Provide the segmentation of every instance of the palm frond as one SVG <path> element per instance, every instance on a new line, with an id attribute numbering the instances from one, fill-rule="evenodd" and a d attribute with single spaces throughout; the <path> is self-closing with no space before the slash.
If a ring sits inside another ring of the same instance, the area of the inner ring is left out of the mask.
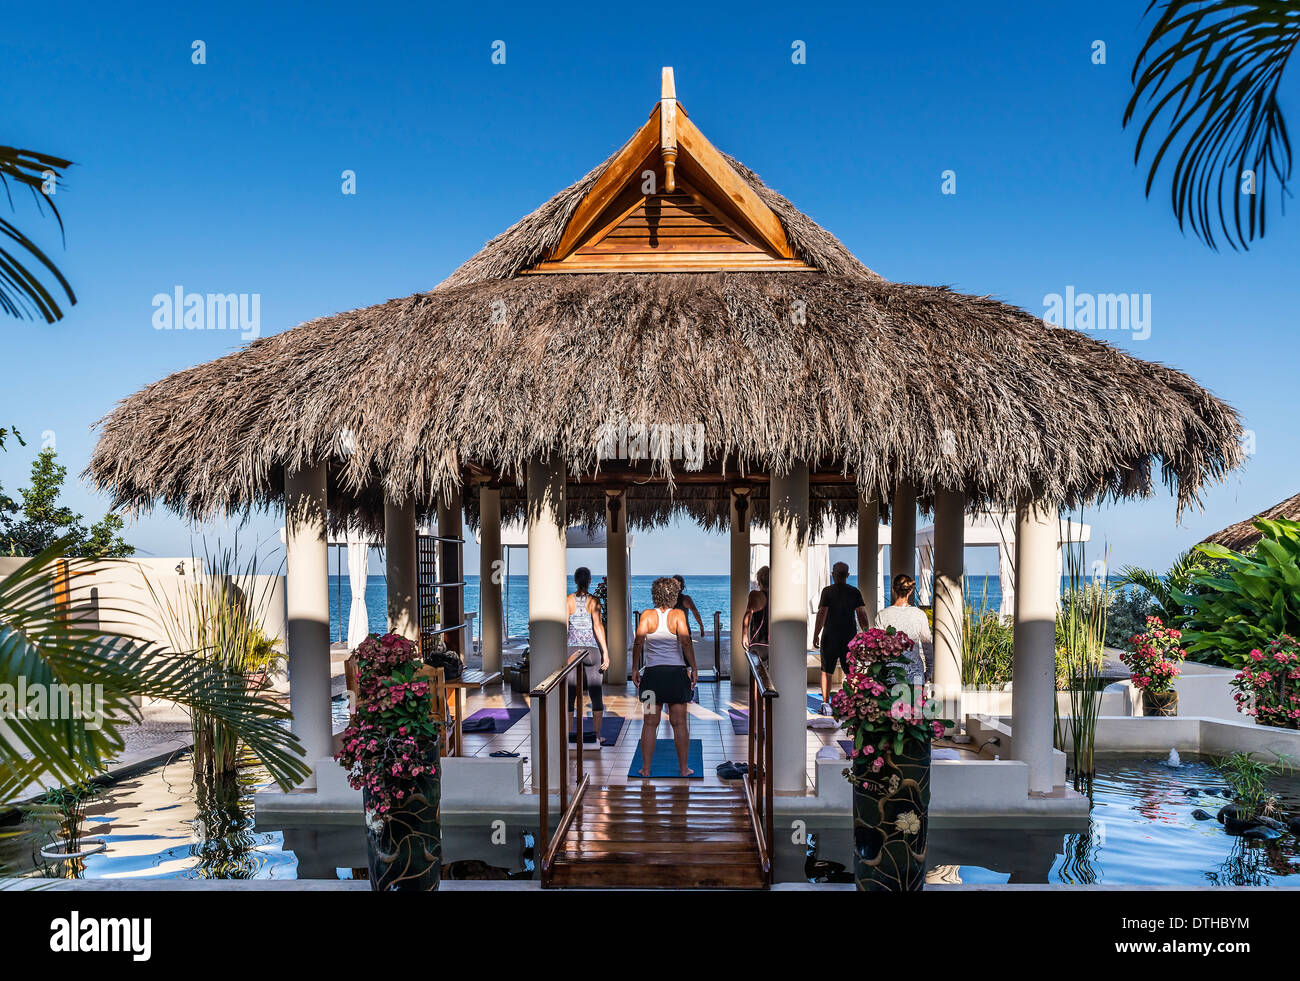
<path id="1" fill-rule="evenodd" d="M 1148 197 L 1166 160 L 1172 158 L 1171 203 L 1180 228 L 1188 228 L 1211 248 L 1218 249 L 1216 234 L 1222 234 L 1233 249 L 1246 249 L 1255 238 L 1264 236 L 1271 188 L 1276 181 L 1278 197 L 1287 196 L 1293 158 L 1286 123 L 1278 101 L 1278 90 L 1300 35 L 1300 2 L 1282 0 L 1153 0 L 1146 12 L 1161 8 L 1159 17 L 1136 60 L 1132 75 L 1136 87 L 1123 116 L 1126 128 L 1141 108 L 1146 117 L 1138 134 L 1135 163 L 1149 146 L 1155 146 L 1145 183 Z M 1254 173 L 1254 193 L 1243 193 L 1244 172 Z"/>
<path id="2" fill-rule="evenodd" d="M 77 301 L 70 284 L 47 254 L 10 221 L 0 218 L 0 312 L 21 319 L 39 317 L 51 323 L 62 318 L 63 312 L 55 295 L 41 279 L 45 275 L 52 277 L 72 305 Z M 11 209 L 15 206 L 9 182 L 28 187 L 41 214 L 47 206 L 63 233 L 62 219 L 52 197 L 44 192 L 45 183 L 51 175 L 55 181 L 61 180 L 63 170 L 71 165 L 70 161 L 50 155 L 8 146 L 0 146 L 0 181 Z M 30 268 L 33 259 L 37 268 Z"/>
<path id="3" fill-rule="evenodd" d="M 261 692 L 250 691 L 243 677 L 194 655 L 170 652 L 125 631 L 127 610 L 100 608 L 93 619 L 80 616 L 55 599 L 63 575 L 55 566 L 68 542 L 60 540 L 0 581 L 0 685 L 23 686 L 29 691 L 85 693 L 93 702 L 96 714 L 63 712 L 56 718 L 34 718 L 7 711 L 0 727 L 0 802 L 34 781 L 73 783 L 102 768 L 123 745 L 120 729 L 139 718 L 136 697 L 165 699 L 210 715 L 235 729 L 280 785 L 289 789 L 310 773 L 301 745 L 288 729 L 290 711 Z M 84 574 L 87 563 L 69 559 L 67 577 L 73 581 Z"/>

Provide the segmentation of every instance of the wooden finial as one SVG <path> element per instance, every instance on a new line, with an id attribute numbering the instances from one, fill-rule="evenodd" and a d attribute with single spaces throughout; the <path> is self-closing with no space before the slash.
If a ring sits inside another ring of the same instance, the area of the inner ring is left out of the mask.
<path id="1" fill-rule="evenodd" d="M 660 145 L 665 167 L 665 193 L 675 192 L 675 167 L 677 155 L 677 121 L 676 116 L 677 106 L 673 68 L 665 66 L 662 71 L 661 106 L 661 124 Z"/>

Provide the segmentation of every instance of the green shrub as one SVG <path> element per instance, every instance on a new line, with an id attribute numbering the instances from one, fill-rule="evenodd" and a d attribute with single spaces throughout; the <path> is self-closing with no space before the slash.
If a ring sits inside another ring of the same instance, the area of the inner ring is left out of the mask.
<path id="1" fill-rule="evenodd" d="M 1128 648 L 1132 637 L 1143 632 L 1146 628 L 1146 617 L 1154 613 L 1152 602 L 1148 594 L 1136 587 L 1125 588 L 1121 587 L 1114 590 L 1111 601 L 1106 638 L 1107 646 L 1124 649 Z"/>
<path id="2" fill-rule="evenodd" d="M 1216 544 L 1200 545 L 1197 550 L 1216 563 L 1195 573 L 1192 579 L 1193 592 L 1176 592 L 1174 597 L 1190 611 L 1181 624 L 1184 646 L 1192 660 L 1241 667 L 1252 649 L 1263 649 L 1280 635 L 1300 636 L 1300 522 L 1260 520 L 1253 523 L 1264 535 L 1251 555 L 1238 553 Z"/>

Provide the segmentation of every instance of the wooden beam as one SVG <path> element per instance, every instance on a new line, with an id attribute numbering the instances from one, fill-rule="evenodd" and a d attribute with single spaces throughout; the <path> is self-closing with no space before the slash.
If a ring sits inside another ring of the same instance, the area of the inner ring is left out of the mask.
<path id="1" fill-rule="evenodd" d="M 660 108 L 660 148 L 665 168 L 665 193 L 673 193 L 676 189 L 676 180 L 675 171 L 677 155 L 677 139 L 676 130 L 677 108 L 673 70 L 670 66 L 662 69 L 662 90 Z"/>
<path id="2" fill-rule="evenodd" d="M 714 186 L 701 188 L 706 197 L 712 197 L 709 190 L 715 190 L 737 209 L 763 238 L 766 244 L 782 258 L 793 259 L 794 255 L 778 218 L 729 164 L 687 116 L 678 116 L 675 132 L 678 145 L 693 161 Z"/>

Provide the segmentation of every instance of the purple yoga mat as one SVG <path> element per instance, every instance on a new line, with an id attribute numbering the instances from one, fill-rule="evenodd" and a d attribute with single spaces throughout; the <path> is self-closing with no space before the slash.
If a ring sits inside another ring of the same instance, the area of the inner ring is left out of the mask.
<path id="1" fill-rule="evenodd" d="M 749 728 L 749 716 L 747 710 L 728 709 L 728 714 L 733 730 L 733 734 L 748 734 Z"/>
<path id="2" fill-rule="evenodd" d="M 529 709 L 520 707 L 510 708 L 483 708 L 468 716 L 462 723 L 462 730 L 470 734 L 474 731 L 465 728 L 469 723 L 483 719 L 491 719 L 493 723 L 492 733 L 504 733 L 528 713 Z M 488 729 L 477 730 L 486 733 Z"/>
<path id="3" fill-rule="evenodd" d="M 605 713 L 602 717 L 600 739 L 603 745 L 614 745 L 617 741 L 621 734 L 625 720 L 624 717 L 611 713 Z M 584 738 L 584 743 L 592 743 L 596 742 L 593 730 L 593 717 L 585 716 L 583 720 Z M 569 738 L 570 743 L 576 743 L 574 728 L 570 727 Z"/>

